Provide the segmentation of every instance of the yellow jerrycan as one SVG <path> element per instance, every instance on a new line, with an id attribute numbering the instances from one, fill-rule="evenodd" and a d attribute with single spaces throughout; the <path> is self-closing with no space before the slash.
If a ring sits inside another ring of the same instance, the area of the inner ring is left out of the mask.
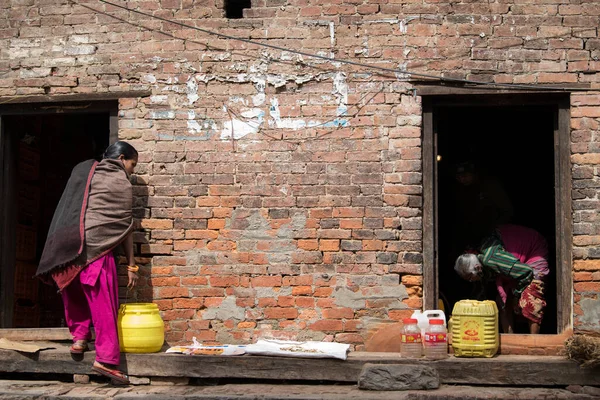
<path id="1" fill-rule="evenodd" d="M 151 353 L 160 351 L 164 342 L 164 322 L 160 316 L 158 306 L 153 303 L 130 303 L 120 305 L 118 317 L 118 331 L 120 348 L 122 352 L 129 353 Z"/>
<path id="2" fill-rule="evenodd" d="M 498 309 L 494 301 L 461 300 L 455 304 L 452 312 L 451 327 L 452 348 L 456 357 L 493 357 L 499 349 L 498 316 Z"/>

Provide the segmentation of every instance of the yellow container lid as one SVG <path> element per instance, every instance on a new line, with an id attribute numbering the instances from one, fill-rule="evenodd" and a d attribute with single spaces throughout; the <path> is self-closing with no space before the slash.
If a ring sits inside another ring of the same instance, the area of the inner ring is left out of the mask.
<path id="1" fill-rule="evenodd" d="M 487 300 L 483 301 L 473 300 L 468 299 L 456 302 L 451 315 L 485 316 L 495 316 L 498 312 L 497 306 L 495 301 Z"/>

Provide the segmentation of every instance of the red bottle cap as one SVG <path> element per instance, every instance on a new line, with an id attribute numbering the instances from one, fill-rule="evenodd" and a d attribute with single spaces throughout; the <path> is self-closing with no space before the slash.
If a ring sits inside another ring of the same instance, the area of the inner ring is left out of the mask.
<path id="1" fill-rule="evenodd" d="M 405 318 L 404 320 L 403 318 L 403 323 L 406 324 L 414 324 L 418 323 L 418 320 L 417 319 L 409 318 Z"/>
<path id="2" fill-rule="evenodd" d="M 429 324 L 432 325 L 442 325 L 444 324 L 444 320 L 442 319 L 429 319 Z"/>

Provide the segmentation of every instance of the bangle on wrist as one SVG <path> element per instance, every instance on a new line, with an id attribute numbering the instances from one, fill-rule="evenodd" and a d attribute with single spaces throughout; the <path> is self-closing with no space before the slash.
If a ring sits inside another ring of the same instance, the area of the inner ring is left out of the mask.
<path id="1" fill-rule="evenodd" d="M 127 270 L 130 272 L 136 272 L 136 274 L 139 270 L 139 267 L 136 265 L 131 266 L 131 265 L 127 267 Z"/>

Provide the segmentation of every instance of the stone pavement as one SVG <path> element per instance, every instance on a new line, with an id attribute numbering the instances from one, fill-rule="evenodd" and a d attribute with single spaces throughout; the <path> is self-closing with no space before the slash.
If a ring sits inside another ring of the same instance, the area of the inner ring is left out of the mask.
<path id="1" fill-rule="evenodd" d="M 426 391 L 376 392 L 359 390 L 356 385 L 315 384 L 311 385 L 262 383 L 207 385 L 187 385 L 162 382 L 160 386 L 154 384 L 123 387 L 114 386 L 105 382 L 94 382 L 87 384 L 79 384 L 54 381 L 42 381 L 6 380 L 0 379 L 0 400 L 80 400 L 84 399 L 145 400 L 163 399 L 168 400 L 204 400 L 208 399 L 223 400 L 248 400 L 252 399 L 271 400 L 279 399 L 284 400 L 363 400 L 367 399 L 380 400 L 418 400 L 459 399 L 463 400 L 488 399 L 576 399 L 587 400 L 600 398 L 600 388 L 575 386 L 568 389 L 544 388 L 516 388 L 453 386 L 445 385 L 436 390 Z"/>

